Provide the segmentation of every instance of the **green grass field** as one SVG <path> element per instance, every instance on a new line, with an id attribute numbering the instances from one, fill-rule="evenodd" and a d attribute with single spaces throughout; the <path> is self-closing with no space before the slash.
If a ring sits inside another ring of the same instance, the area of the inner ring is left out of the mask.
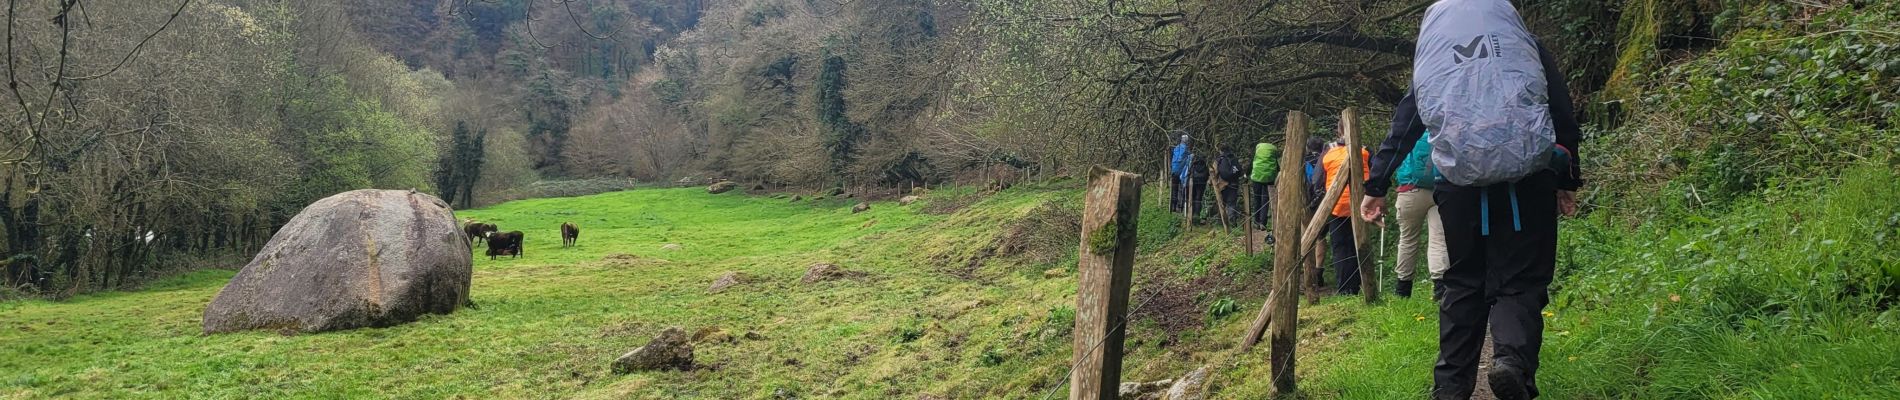
<path id="1" fill-rule="evenodd" d="M 645 189 L 581 197 L 526 200 L 457 213 L 527 233 L 526 255 L 518 259 L 476 257 L 472 298 L 480 306 L 395 327 L 287 336 L 272 332 L 200 335 L 201 311 L 233 271 L 200 271 L 154 283 L 138 291 L 96 294 L 62 301 L 0 302 L 0 398 L 812 398 L 897 399 L 1062 398 L 1070 353 L 1075 283 L 1072 247 L 1049 244 L 1038 253 L 998 254 L 995 245 L 1054 206 L 1080 202 L 1074 182 L 983 195 L 964 190 L 937 191 L 911 207 L 879 201 L 869 213 L 852 214 L 844 200 L 800 201 L 683 189 Z M 1664 298 L 1674 287 L 1629 291 L 1627 302 L 1565 300 L 1551 310 L 1542 384 L 1550 398 L 1900 398 L 1900 333 L 1892 314 L 1837 306 L 1794 324 L 1753 317 L 1726 326 L 1708 312 L 1673 312 L 1716 300 Z M 1215 398 L 1263 399 L 1268 390 L 1265 350 L 1240 355 L 1234 347 L 1264 295 L 1265 257 L 1244 255 L 1239 242 L 1211 228 L 1182 229 L 1153 205 L 1144 209 L 1134 304 L 1150 308 L 1130 326 L 1124 381 L 1174 378 L 1203 365 L 1213 365 Z M 1366 307 L 1354 298 L 1334 298 L 1302 309 L 1301 386 L 1308 398 L 1377 399 L 1425 397 L 1436 346 L 1436 307 L 1422 297 Z M 609 362 L 670 326 L 759 333 L 763 339 L 697 345 L 698 371 L 611 374 Z M 1571 243 L 1607 252 L 1564 268 L 1596 272 L 1640 248 L 1638 235 L 1621 242 Z M 798 282 L 807 265 L 836 263 L 865 276 L 810 285 Z M 749 276 L 748 284 L 716 294 L 707 293 L 711 281 L 729 270 Z M 583 228 L 578 247 L 561 249 L 557 226 L 570 220 Z M 1170 315 L 1195 316 L 1185 327 L 1168 323 Z M 1595 281 L 1570 275 L 1571 288 Z M 1639 272 L 1660 278 L 1676 272 Z"/>

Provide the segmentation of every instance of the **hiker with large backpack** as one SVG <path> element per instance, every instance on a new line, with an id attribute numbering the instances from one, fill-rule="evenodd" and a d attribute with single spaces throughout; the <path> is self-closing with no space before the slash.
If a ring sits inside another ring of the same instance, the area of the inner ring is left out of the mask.
<path id="1" fill-rule="evenodd" d="M 1215 178 L 1220 180 L 1221 185 L 1217 191 L 1223 215 L 1220 216 L 1221 220 L 1230 223 L 1237 223 L 1244 215 L 1239 202 L 1241 178 L 1245 175 L 1241 165 L 1231 151 L 1222 149 L 1218 155 L 1214 166 L 1215 170 Z"/>
<path id="2" fill-rule="evenodd" d="M 1191 224 L 1206 224 L 1204 210 L 1208 207 L 1210 172 L 1213 167 L 1211 160 L 1205 161 L 1193 158 L 1187 166 L 1186 184 L 1188 197 L 1186 205 Z"/>
<path id="3" fill-rule="evenodd" d="M 1271 226 L 1267 224 L 1271 210 L 1270 202 L 1278 172 L 1279 150 L 1275 145 L 1264 140 L 1256 145 L 1249 178 L 1253 189 L 1253 218 L 1251 222 L 1258 229 L 1267 230 Z M 1272 244 L 1273 240 L 1269 232 L 1267 241 Z"/>
<path id="4" fill-rule="evenodd" d="M 1473 393 L 1488 324 L 1492 339 L 1493 365 L 1486 375 L 1493 393 L 1502 400 L 1536 398 L 1536 379 L 1543 326 L 1541 311 L 1549 302 L 1548 286 L 1554 274 L 1558 215 L 1575 213 L 1574 191 L 1583 183 L 1574 159 L 1581 134 L 1571 108 L 1571 99 L 1554 58 L 1529 34 L 1516 10 L 1505 0 L 1441 0 L 1428 7 L 1416 46 L 1412 86 L 1395 109 L 1391 133 L 1375 157 L 1372 177 L 1366 181 L 1363 217 L 1373 221 L 1383 216 L 1384 198 L 1401 157 L 1409 153 L 1426 130 L 1430 129 L 1431 161 L 1440 174 L 1435 189 L 1450 265 L 1444 274 L 1445 295 L 1439 303 L 1440 348 L 1434 374 L 1434 399 L 1467 399 Z"/>

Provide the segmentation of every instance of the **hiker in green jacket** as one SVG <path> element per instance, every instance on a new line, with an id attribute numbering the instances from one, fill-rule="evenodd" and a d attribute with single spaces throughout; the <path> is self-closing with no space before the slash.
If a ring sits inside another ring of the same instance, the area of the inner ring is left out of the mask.
<path id="1" fill-rule="evenodd" d="M 1279 152 L 1277 146 L 1267 141 L 1262 141 L 1256 145 L 1250 177 L 1253 188 L 1254 213 L 1253 222 L 1257 229 L 1267 230 L 1269 225 L 1267 223 L 1270 212 L 1270 195 L 1273 191 L 1278 171 L 1278 164 Z M 1268 242 L 1273 241 L 1269 233 Z"/>

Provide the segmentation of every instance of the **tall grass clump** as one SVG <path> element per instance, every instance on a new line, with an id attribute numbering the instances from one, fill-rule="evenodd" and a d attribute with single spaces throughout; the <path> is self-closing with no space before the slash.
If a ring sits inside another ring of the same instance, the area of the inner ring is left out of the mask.
<path id="1" fill-rule="evenodd" d="M 1555 335 L 1545 360 L 1559 373 L 1545 374 L 1584 396 L 1654 398 L 1781 397 L 1807 393 L 1853 394 L 1885 399 L 1900 393 L 1900 382 L 1872 380 L 1900 370 L 1900 359 L 1889 356 L 1900 341 L 1900 252 L 1893 251 L 1900 235 L 1900 178 L 1886 161 L 1853 167 L 1831 179 L 1807 181 L 1783 188 L 1790 194 L 1740 198 L 1723 213 L 1673 205 L 1678 212 L 1634 228 L 1602 214 L 1566 226 L 1549 335 Z"/>

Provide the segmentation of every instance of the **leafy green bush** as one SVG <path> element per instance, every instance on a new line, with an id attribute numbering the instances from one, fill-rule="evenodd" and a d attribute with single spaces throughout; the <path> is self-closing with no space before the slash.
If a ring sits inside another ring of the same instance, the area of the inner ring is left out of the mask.
<path id="1" fill-rule="evenodd" d="M 1211 323 L 1238 312 L 1240 308 L 1234 299 L 1229 296 L 1223 296 L 1219 299 L 1209 303 L 1207 310 L 1207 320 Z"/>
<path id="2" fill-rule="evenodd" d="M 1077 315 L 1076 310 L 1070 306 L 1058 306 L 1050 309 L 1048 317 L 1045 319 L 1044 324 L 1045 329 L 1054 330 L 1064 336 L 1072 333 Z"/>
<path id="3" fill-rule="evenodd" d="M 1166 201 L 1152 201 L 1157 197 L 1153 195 L 1143 195 L 1142 209 L 1137 218 L 1138 222 L 1137 231 L 1138 252 L 1151 252 L 1164 246 L 1169 243 L 1182 233 L 1182 227 L 1180 216 L 1169 211 Z M 1146 188 L 1152 190 L 1166 190 L 1161 185 L 1154 185 Z"/>

